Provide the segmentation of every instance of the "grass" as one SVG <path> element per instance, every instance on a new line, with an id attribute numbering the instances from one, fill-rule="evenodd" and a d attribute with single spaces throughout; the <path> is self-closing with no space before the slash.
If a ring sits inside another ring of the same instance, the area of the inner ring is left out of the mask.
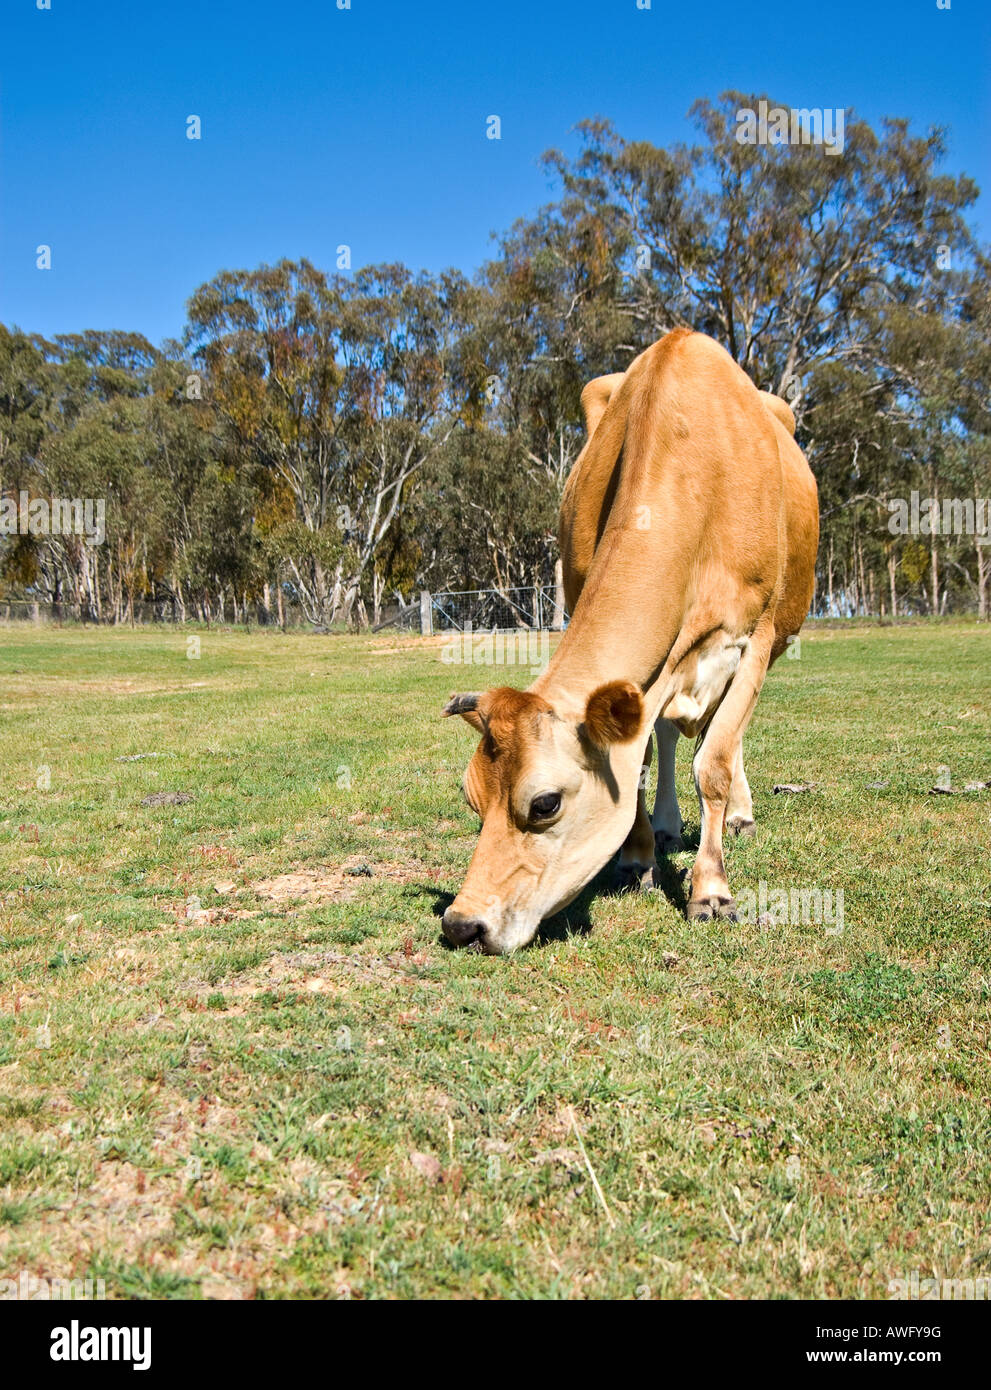
<path id="1" fill-rule="evenodd" d="M 943 765 L 956 786 L 991 778 L 991 631 L 966 623 L 814 629 L 770 677 L 747 742 L 759 833 L 727 851 L 732 886 L 844 890 L 843 931 L 814 922 L 686 923 L 667 895 L 615 896 L 605 874 L 533 949 L 502 960 L 449 951 L 437 919 L 464 874 L 476 831 L 458 784 L 474 742 L 467 727 L 437 717 L 454 679 L 436 644 L 390 639 L 203 632 L 197 661 L 180 632 L 2 629 L 0 641 L 0 1276 L 103 1277 L 110 1297 L 884 1298 L 892 1278 L 991 1276 L 989 1211 L 991 914 L 990 791 L 929 795 Z M 679 791 L 690 828 L 698 826 L 686 745 L 679 751 Z M 809 781 L 813 793 L 774 796 L 773 783 Z M 141 805 L 158 792 L 190 794 L 183 804 Z"/>

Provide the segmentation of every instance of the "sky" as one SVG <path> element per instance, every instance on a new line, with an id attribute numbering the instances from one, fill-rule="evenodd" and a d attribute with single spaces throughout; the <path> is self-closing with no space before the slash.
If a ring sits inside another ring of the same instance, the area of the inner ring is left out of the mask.
<path id="1" fill-rule="evenodd" d="M 92 328 L 136 329 L 155 343 L 181 333 L 187 297 L 218 271 L 302 256 L 332 272 L 339 244 L 350 245 L 353 266 L 398 259 L 415 269 L 474 271 L 495 249 L 490 236 L 553 198 L 556 188 L 538 159 L 551 146 L 576 151 L 575 124 L 592 115 L 608 117 L 624 137 L 664 144 L 693 137 L 687 111 L 695 99 L 731 89 L 765 93 L 781 105 L 848 109 L 876 124 L 883 115 L 906 116 L 921 135 L 933 124 L 949 127 L 950 153 L 944 168 L 991 186 L 991 2 L 975 0 L 844 0 L 825 3 L 657 0 L 640 10 L 635 0 L 350 0 L 280 0 L 0 0 L 0 321 L 48 336 Z M 973 220 L 980 237 L 991 241 L 991 191 L 981 197 Z M 501 140 L 486 140 L 486 119 L 500 116 Z M 201 118 L 201 140 L 186 138 L 190 115 Z M 40 245 L 51 246 L 51 269 L 35 265 Z"/>

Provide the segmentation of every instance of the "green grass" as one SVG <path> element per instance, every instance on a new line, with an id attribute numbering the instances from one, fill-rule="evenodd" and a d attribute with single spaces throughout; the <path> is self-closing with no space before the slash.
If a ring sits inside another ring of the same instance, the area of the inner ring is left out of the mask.
<path id="1" fill-rule="evenodd" d="M 815 923 L 687 923 L 664 892 L 618 897 L 604 875 L 535 947 L 508 959 L 455 953 L 441 943 L 438 914 L 460 883 L 476 833 L 458 786 L 474 738 L 438 710 L 460 676 L 420 641 L 201 632 L 201 659 L 188 661 L 182 632 L 0 629 L 0 1276 L 104 1277 L 109 1297 L 885 1297 L 889 1278 L 991 1276 L 989 998 L 991 987 L 991 792 L 929 795 L 943 764 L 957 785 L 991 778 L 991 632 L 968 623 L 814 629 L 769 678 L 746 744 L 759 833 L 726 855 L 732 886 L 844 890 L 843 932 Z M 698 826 L 685 744 L 677 776 L 690 831 Z M 807 796 L 773 796 L 774 782 L 816 782 Z M 472 687 L 528 672 L 461 672 Z M 156 792 L 191 793 L 186 804 L 141 805 Z"/>

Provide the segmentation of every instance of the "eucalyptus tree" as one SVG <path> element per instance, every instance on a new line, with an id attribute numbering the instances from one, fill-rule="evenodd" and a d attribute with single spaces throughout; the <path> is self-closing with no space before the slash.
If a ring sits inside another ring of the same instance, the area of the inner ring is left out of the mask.
<path id="1" fill-rule="evenodd" d="M 953 246 L 959 258 L 969 254 L 972 242 L 963 216 L 979 192 L 971 179 L 940 174 L 938 167 L 946 152 L 945 134 L 937 129 L 915 137 L 904 120 L 884 120 L 880 133 L 848 112 L 841 149 L 818 143 L 744 143 L 740 117 L 768 98 L 734 91 L 695 103 L 691 112 L 702 138 L 698 143 L 661 148 L 643 140 L 628 142 L 605 120 L 581 124 L 582 149 L 574 160 L 552 150 L 544 158 L 564 184 L 562 207 L 574 222 L 593 215 L 611 232 L 617 256 L 628 271 L 626 302 L 634 340 L 640 347 L 682 323 L 715 336 L 759 383 L 787 395 L 802 416 L 802 377 L 819 361 L 853 356 L 865 349 L 869 324 L 861 312 L 879 297 L 910 298 L 935 263 L 939 247 Z"/>
<path id="2" fill-rule="evenodd" d="M 198 394 L 219 423 L 216 451 L 242 480 L 256 482 L 294 590 L 311 621 L 328 621 L 333 604 L 333 567 L 342 550 L 335 505 L 345 464 L 340 440 L 342 373 L 339 363 L 341 290 L 307 261 L 285 261 L 253 270 L 223 271 L 195 291 L 188 304 L 188 324 L 184 344 L 202 375 Z"/>

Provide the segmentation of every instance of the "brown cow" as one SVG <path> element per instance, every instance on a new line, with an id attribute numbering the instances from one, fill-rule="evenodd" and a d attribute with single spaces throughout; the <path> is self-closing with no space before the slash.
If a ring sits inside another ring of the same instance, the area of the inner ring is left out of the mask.
<path id="1" fill-rule="evenodd" d="M 679 328 L 641 354 L 625 373 L 598 378 L 581 395 L 589 438 L 565 486 L 559 530 L 571 622 L 547 668 L 526 692 L 506 687 L 479 694 L 453 696 L 443 713 L 460 715 L 483 736 L 463 778 L 466 797 L 483 824 L 464 884 L 443 918 L 449 940 L 497 955 L 530 942 L 542 920 L 565 907 L 619 849 L 621 874 L 636 882 L 650 878 L 656 852 L 680 847 L 681 819 L 674 788 L 674 749 L 679 733 L 700 739 L 692 768 L 701 807 L 701 839 L 691 878 L 689 917 L 735 916 L 721 848 L 724 824 L 735 833 L 753 831 L 752 804 L 742 762 L 742 739 L 767 670 L 801 626 L 811 601 L 819 529 L 814 477 L 793 438 L 794 419 L 785 401 L 758 390 L 721 346 L 703 335 Z M 653 819 L 647 815 L 641 779 L 656 724 L 659 754 L 658 790 Z"/>

